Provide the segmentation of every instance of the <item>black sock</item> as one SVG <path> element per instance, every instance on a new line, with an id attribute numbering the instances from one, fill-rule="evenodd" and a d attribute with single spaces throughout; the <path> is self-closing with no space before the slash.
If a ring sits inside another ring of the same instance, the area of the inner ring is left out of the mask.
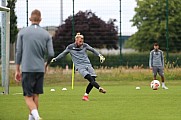
<path id="1" fill-rule="evenodd" d="M 93 87 L 94 86 L 90 83 L 89 83 L 86 89 L 86 93 L 89 94 Z"/>
<path id="2" fill-rule="evenodd" d="M 89 74 L 84 77 L 84 78 L 88 80 L 92 86 L 93 86 L 98 89 L 99 89 L 100 86 L 99 86 L 97 82 L 95 82 L 95 77 L 93 77 Z M 89 86 L 88 84 L 87 88 Z M 93 88 L 89 89 L 91 90 Z M 90 91 L 89 91 L 89 92 L 90 92 Z"/>

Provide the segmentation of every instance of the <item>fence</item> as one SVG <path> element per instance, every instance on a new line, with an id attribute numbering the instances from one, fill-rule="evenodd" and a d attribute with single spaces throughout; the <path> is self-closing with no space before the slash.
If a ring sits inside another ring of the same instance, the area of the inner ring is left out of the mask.
<path id="1" fill-rule="evenodd" d="M 50 32 L 51 35 L 54 36 L 59 26 L 65 24 L 67 19 L 74 14 L 75 15 L 80 11 L 86 12 L 84 11 L 89 10 L 90 10 L 99 18 L 107 23 L 111 20 L 110 19 L 114 20 L 115 28 L 117 30 L 118 34 L 116 39 L 118 48 L 116 50 L 114 49 L 107 49 L 95 48 L 97 49 L 106 56 L 115 55 L 116 55 L 118 59 L 112 60 L 112 62 L 119 66 L 120 65 L 127 65 L 127 63 L 134 65 L 134 62 L 129 63 L 131 62 L 127 58 L 123 58 L 129 53 L 138 52 L 131 49 L 125 49 L 124 47 L 124 43 L 122 40 L 126 41 L 130 36 L 134 34 L 137 30 L 135 27 L 132 27 L 132 22 L 129 21 L 133 18 L 135 14 L 134 10 L 137 5 L 136 1 L 134 0 L 100 0 L 101 1 L 93 0 L 52 0 L 45 0 L 47 1 L 41 0 L 17 0 L 15 10 L 15 12 L 17 16 L 17 25 L 19 29 L 20 29 L 27 26 L 31 24 L 29 20 L 29 17 L 33 9 L 38 9 L 41 11 L 42 15 L 42 21 L 40 25 L 45 29 Z M 136 58 L 135 57 L 135 62 L 140 64 L 144 63 L 145 67 L 147 65 L 148 59 Z M 174 41 L 174 34 L 169 35 L 170 39 L 169 40 L 169 45 L 171 45 Z M 166 41 L 165 39 L 165 44 L 160 46 L 162 47 L 160 48 L 164 48 L 165 58 L 166 56 Z M 150 49 L 146 52 L 146 57 L 148 57 Z M 176 47 L 179 48 L 180 46 L 180 42 L 176 41 L 178 42 Z M 94 42 L 89 42 L 90 44 L 94 46 Z M 120 49 L 123 54 L 124 55 L 120 56 Z M 15 58 L 11 54 L 11 59 Z M 57 54 L 62 51 L 56 51 Z M 88 38 L 87 34 L 85 34 L 85 37 Z M 174 46 L 173 48 L 169 48 L 169 50 L 174 49 Z M 67 42 L 64 46 L 65 49 L 65 47 L 68 43 Z M 12 51 L 15 49 L 11 47 Z M 120 35 L 123 37 L 119 38 L 119 36 Z M 75 40 L 71 40 L 72 43 Z M 72 29 L 72 26 L 69 27 Z M 99 44 L 100 44 L 101 47 L 101 41 Z M 85 42 L 87 42 L 86 40 L 85 38 Z M 60 46 L 62 46 L 61 43 Z M 97 64 L 99 63 L 94 63 Z M 106 63 L 105 66 L 107 65 Z"/>

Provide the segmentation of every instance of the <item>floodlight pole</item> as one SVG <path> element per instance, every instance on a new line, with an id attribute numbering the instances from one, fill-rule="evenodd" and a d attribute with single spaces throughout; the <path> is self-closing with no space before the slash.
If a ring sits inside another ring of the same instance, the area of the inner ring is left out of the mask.
<path id="1" fill-rule="evenodd" d="M 122 65 L 123 58 L 122 55 L 122 39 L 121 26 L 121 0 L 120 1 L 120 33 L 119 37 L 120 51 L 120 65 Z"/>
<path id="2" fill-rule="evenodd" d="M 63 0 L 60 0 L 60 25 L 64 24 L 63 23 Z"/>
<path id="3" fill-rule="evenodd" d="M 72 23 L 72 39 L 74 42 L 75 30 L 75 26 L 74 22 L 75 24 L 74 17 L 74 0 L 73 1 L 73 10 Z M 75 67 L 73 62 L 72 71 L 72 89 L 74 89 L 74 79 L 75 69 L 74 71 Z"/>
<path id="4" fill-rule="evenodd" d="M 75 28 L 74 24 L 75 20 L 74 19 L 74 0 L 73 1 L 73 12 L 72 25 L 72 38 L 74 41 L 75 32 Z"/>
<path id="5" fill-rule="evenodd" d="M 169 53 L 168 55 L 169 49 L 169 45 L 168 47 L 169 43 L 169 37 L 168 24 L 168 0 L 166 0 L 166 52 L 167 50 L 166 59 L 166 63 L 168 63 L 169 59 Z"/>
<path id="6" fill-rule="evenodd" d="M 29 22 L 28 17 L 28 0 L 26 0 L 26 24 L 28 27 L 28 20 Z"/>

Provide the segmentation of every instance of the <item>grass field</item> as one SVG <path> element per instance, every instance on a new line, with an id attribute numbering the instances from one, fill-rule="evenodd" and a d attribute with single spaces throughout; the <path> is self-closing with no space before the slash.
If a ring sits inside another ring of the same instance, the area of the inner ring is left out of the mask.
<path id="1" fill-rule="evenodd" d="M 86 102 L 81 100 L 85 87 L 80 85 L 74 87 L 74 90 L 71 90 L 71 85 L 66 85 L 62 86 L 50 86 L 52 87 L 46 86 L 44 89 L 45 93 L 40 96 L 40 106 L 39 111 L 44 120 L 181 120 L 181 105 L 180 98 L 181 100 L 180 90 L 180 86 L 174 85 L 169 86 L 169 90 L 165 90 L 161 89 L 157 90 L 153 90 L 148 86 L 140 86 L 141 88 L 140 90 L 136 90 L 134 85 L 115 85 L 107 86 L 109 85 L 104 86 L 107 90 L 107 94 L 101 94 L 94 88 L 92 92 L 89 97 L 90 101 Z M 20 85 L 15 87 L 10 87 L 10 95 L 0 95 L 0 120 L 27 120 L 28 111 L 21 93 L 22 93 Z M 51 93 L 50 88 L 54 88 L 56 91 Z M 69 90 L 65 91 L 60 90 L 65 87 Z"/>
<path id="2" fill-rule="evenodd" d="M 165 90 L 161 89 L 157 90 L 153 90 L 150 88 L 150 84 L 152 77 L 151 71 L 146 69 L 132 68 L 134 69 L 120 68 L 99 69 L 95 70 L 98 75 L 97 82 L 108 91 L 106 94 L 101 94 L 94 88 L 89 97 L 90 101 L 86 102 L 81 100 L 82 96 L 84 93 L 87 81 L 82 78 L 77 72 L 75 75 L 75 83 L 74 90 L 71 89 L 71 70 L 66 71 L 60 68 L 52 69 L 50 68 L 48 73 L 45 76 L 45 81 L 44 94 L 40 96 L 40 106 L 39 110 L 41 117 L 45 120 L 181 120 L 181 96 L 180 92 L 181 80 L 181 68 L 169 69 L 165 69 L 166 83 L 170 90 Z M 10 74 L 10 95 L 0 95 L 0 120 L 27 120 L 29 112 L 23 99 L 21 85 L 14 82 L 14 70 L 12 70 Z M 51 93 L 50 88 L 54 88 L 56 91 Z M 69 90 L 65 91 L 60 90 L 65 87 Z M 138 86 L 142 88 L 139 90 L 134 89 Z"/>

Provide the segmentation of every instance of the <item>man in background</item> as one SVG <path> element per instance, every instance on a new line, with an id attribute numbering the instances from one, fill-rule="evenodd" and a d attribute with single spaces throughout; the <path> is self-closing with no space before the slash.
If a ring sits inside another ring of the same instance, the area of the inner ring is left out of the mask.
<path id="1" fill-rule="evenodd" d="M 159 47 L 158 43 L 154 43 L 154 48 L 150 53 L 149 62 L 149 66 L 153 73 L 153 79 L 156 80 L 157 72 L 161 77 L 162 83 L 162 87 L 163 89 L 167 89 L 169 88 L 165 86 L 165 82 L 163 81 L 165 81 L 164 76 L 164 58 L 163 51 L 159 49 Z"/>
<path id="2" fill-rule="evenodd" d="M 54 55 L 53 45 L 52 43 L 52 39 L 48 32 L 39 26 L 39 24 L 41 21 L 41 12 L 36 9 L 32 11 L 31 16 L 29 19 L 30 20 L 32 24 L 28 27 L 23 29 L 18 33 L 16 51 L 16 65 L 15 80 L 18 82 L 22 81 L 23 94 L 25 99 L 25 101 L 28 107 L 30 112 L 28 120 L 43 120 L 41 119 L 38 111 L 39 95 L 39 94 L 43 94 L 43 90 L 44 72 L 46 71 L 47 67 Z M 47 52 L 48 56 L 48 59 L 46 63 L 44 59 Z M 21 72 L 20 69 L 20 64 L 21 66 Z"/>

